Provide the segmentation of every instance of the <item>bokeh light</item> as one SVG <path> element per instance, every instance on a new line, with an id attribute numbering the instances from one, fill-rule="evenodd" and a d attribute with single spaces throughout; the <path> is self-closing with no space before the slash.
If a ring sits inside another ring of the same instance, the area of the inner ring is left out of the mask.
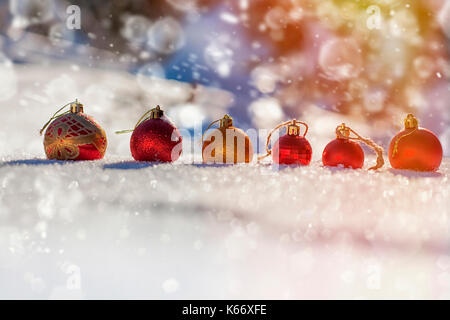
<path id="1" fill-rule="evenodd" d="M 53 79 L 43 78 L 41 83 L 25 94 L 18 86 L 21 78 L 28 77 L 25 65 L 45 67 L 56 64 L 66 71 L 55 79 L 72 79 L 76 86 L 87 69 L 101 74 L 106 71 L 116 72 L 118 79 L 127 73 L 137 87 L 121 88 L 129 80 L 117 80 L 113 100 L 107 102 L 131 111 L 130 119 L 158 102 L 168 110 L 191 110 L 195 117 L 204 119 L 204 125 L 228 112 L 245 128 L 253 127 L 269 129 L 279 121 L 295 118 L 311 122 L 318 121 L 317 114 L 333 119 L 345 119 L 357 126 L 369 128 L 367 134 L 385 146 L 393 133 L 399 130 L 404 113 L 415 112 L 423 125 L 442 136 L 449 126 L 448 98 L 450 73 L 449 49 L 450 37 L 450 5 L 448 1 L 352 0 L 223 0 L 157 0 L 153 1 L 125 0 L 119 2 L 97 3 L 81 0 L 71 2 L 47 0 L 0 1 L 0 19 L 2 63 L 2 100 L 24 105 L 32 105 L 31 100 L 55 101 L 56 95 L 38 88 L 53 86 Z M 66 24 L 68 16 L 66 10 L 69 5 L 80 6 L 81 29 L 70 30 Z M 317 139 L 323 141 L 333 136 L 329 134 Z M 103 106 L 105 114 L 112 107 Z M 213 91 L 218 98 L 210 97 Z M 66 89 L 64 80 L 60 86 Z"/>

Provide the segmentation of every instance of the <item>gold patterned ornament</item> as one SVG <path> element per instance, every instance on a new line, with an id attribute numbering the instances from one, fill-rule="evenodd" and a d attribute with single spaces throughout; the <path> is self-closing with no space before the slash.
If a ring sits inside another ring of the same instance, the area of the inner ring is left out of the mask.
<path id="1" fill-rule="evenodd" d="M 45 129 L 44 140 L 44 148 L 48 159 L 57 160 L 95 160 L 102 159 L 106 151 L 107 145 L 107 140 L 105 132 L 94 119 L 83 112 L 83 105 L 76 101 L 64 106 L 55 113 L 40 131 L 41 135 Z M 70 105 L 70 110 L 62 113 L 60 112 Z"/>
<path id="2" fill-rule="evenodd" d="M 213 121 L 207 128 L 203 134 L 202 139 L 202 154 L 203 162 L 206 163 L 226 164 L 247 163 L 251 162 L 253 157 L 253 148 L 251 140 L 245 132 L 240 129 L 233 126 L 233 120 L 231 116 L 225 115 L 223 118 Z M 218 121 L 220 127 L 213 130 L 206 136 L 207 131 Z"/>

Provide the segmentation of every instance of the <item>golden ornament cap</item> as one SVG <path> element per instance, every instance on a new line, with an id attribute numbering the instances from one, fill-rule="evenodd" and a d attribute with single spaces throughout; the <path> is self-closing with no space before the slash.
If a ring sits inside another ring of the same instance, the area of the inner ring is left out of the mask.
<path id="1" fill-rule="evenodd" d="M 408 114 L 404 121 L 405 129 L 417 129 L 418 127 L 418 121 L 413 114 Z"/>
<path id="2" fill-rule="evenodd" d="M 287 134 L 291 136 L 296 136 L 300 135 L 300 128 L 296 123 L 296 119 L 293 119 L 291 123 L 288 125 L 287 130 Z"/>
<path id="3" fill-rule="evenodd" d="M 227 114 L 221 119 L 220 120 L 220 128 L 228 128 L 232 126 L 233 126 L 233 121 L 232 117 Z"/>
<path id="4" fill-rule="evenodd" d="M 150 114 L 150 119 L 157 119 L 161 118 L 164 114 L 164 113 L 163 109 L 162 111 L 159 105 L 158 104 L 155 108 L 151 109 Z"/>
<path id="5" fill-rule="evenodd" d="M 79 103 L 77 99 L 76 101 L 71 104 L 70 107 L 70 112 L 73 113 L 83 113 L 84 111 L 83 104 Z"/>
<path id="6" fill-rule="evenodd" d="M 342 123 L 342 124 L 338 126 L 336 131 L 338 131 L 343 136 L 336 135 L 337 137 L 343 139 L 342 136 L 346 138 L 348 138 L 350 135 L 350 128 L 345 125 L 345 123 Z"/>

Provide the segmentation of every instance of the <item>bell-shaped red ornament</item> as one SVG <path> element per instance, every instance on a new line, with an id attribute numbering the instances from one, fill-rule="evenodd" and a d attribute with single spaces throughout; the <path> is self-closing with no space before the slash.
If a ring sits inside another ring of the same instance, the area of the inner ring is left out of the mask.
<path id="1" fill-rule="evenodd" d="M 418 171 L 436 171 L 439 167 L 441 163 L 443 155 L 442 145 L 436 135 L 432 132 L 426 129 L 419 127 L 417 119 L 412 114 L 408 114 L 404 122 L 405 126 L 405 129 L 397 134 L 392 140 L 389 147 L 389 159 L 392 167 L 396 169 L 406 169 Z"/>
<path id="2" fill-rule="evenodd" d="M 182 138 L 178 130 L 172 122 L 165 116 L 163 110 L 159 106 L 146 112 L 140 119 L 133 130 L 120 131 L 115 133 L 121 133 L 132 132 L 130 143 L 130 148 L 133 158 L 138 161 L 161 162 L 171 162 L 175 161 L 180 157 L 182 150 Z"/>
<path id="3" fill-rule="evenodd" d="M 279 125 L 271 131 L 268 137 L 266 146 L 267 154 L 259 159 L 261 159 L 271 154 L 274 163 L 284 165 L 307 165 L 310 163 L 312 155 L 312 149 L 310 144 L 305 137 L 308 131 L 308 125 L 295 119 L 292 120 Z M 277 140 L 273 146 L 272 150 L 269 149 L 270 138 L 274 131 L 283 127 L 287 125 L 287 132 Z M 298 124 L 304 125 L 306 129 L 303 135 L 300 135 L 300 128 Z"/>
<path id="4" fill-rule="evenodd" d="M 252 161 L 253 157 L 253 147 L 250 139 L 246 133 L 240 129 L 233 126 L 233 120 L 231 116 L 225 115 L 222 119 L 216 120 L 210 124 L 203 134 L 202 141 L 202 157 L 204 163 L 229 164 L 244 163 L 248 163 Z M 217 122 L 219 122 L 219 128 L 214 130 L 203 139 L 203 138 L 210 127 Z"/>
<path id="5" fill-rule="evenodd" d="M 107 140 L 105 132 L 95 120 L 83 112 L 83 105 L 76 101 L 64 106 L 53 115 L 40 131 L 41 135 L 46 128 L 44 136 L 44 147 L 48 159 L 59 160 L 97 160 L 103 158 L 107 147 Z M 65 108 L 70 105 L 70 110 L 63 113 L 59 113 Z"/>
<path id="6" fill-rule="evenodd" d="M 364 163 L 364 153 L 360 145 L 354 141 L 359 141 L 363 142 L 373 149 L 377 154 L 377 164 L 369 169 L 376 169 L 381 168 L 384 164 L 383 152 L 384 152 L 383 148 L 370 139 L 362 137 L 349 127 L 343 123 L 336 128 L 336 134 L 337 138 L 329 143 L 324 149 L 322 156 L 322 161 L 324 166 L 338 166 L 340 165 L 346 168 L 351 168 L 355 169 L 362 168 Z M 351 138 L 350 133 L 353 133 L 355 136 Z"/>

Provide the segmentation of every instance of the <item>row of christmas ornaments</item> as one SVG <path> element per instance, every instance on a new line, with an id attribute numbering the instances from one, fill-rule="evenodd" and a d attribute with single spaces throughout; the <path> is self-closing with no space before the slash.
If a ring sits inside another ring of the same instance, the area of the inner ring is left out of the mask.
<path id="1" fill-rule="evenodd" d="M 103 158 L 107 145 L 106 133 L 95 120 L 84 113 L 82 104 L 76 101 L 64 106 L 54 114 L 41 130 L 41 135 L 44 131 L 44 147 L 48 159 L 65 160 L 95 160 Z M 182 150 L 182 138 L 176 126 L 165 115 L 158 105 L 144 114 L 139 120 L 134 129 L 116 132 L 121 133 L 132 132 L 130 143 L 131 154 L 136 161 L 148 161 L 171 162 L 178 159 Z M 393 168 L 421 171 L 434 171 L 438 169 L 442 160 L 443 151 L 439 139 L 431 131 L 418 127 L 418 121 L 411 113 L 405 119 L 405 129 L 397 134 L 391 141 L 389 149 L 389 160 Z M 204 163 L 247 163 L 253 160 L 253 148 L 250 139 L 241 129 L 234 127 L 232 118 L 226 114 L 222 119 L 217 120 L 209 125 L 202 138 L 202 154 Z M 274 163 L 286 165 L 307 165 L 311 162 L 312 149 L 306 137 L 308 124 L 294 119 L 280 124 L 272 130 L 268 136 L 266 146 L 267 154 L 258 160 L 271 155 Z M 369 169 L 378 169 L 384 165 L 383 149 L 371 140 L 359 135 L 345 124 L 341 124 L 336 129 L 336 139 L 330 142 L 323 151 L 322 159 L 324 166 L 340 166 L 357 169 L 364 165 L 364 153 L 358 141 L 369 145 L 377 153 L 377 164 Z M 269 148 L 272 134 L 283 127 L 287 127 L 286 134 L 281 136 L 273 145 L 273 149 Z M 204 139 L 206 132 L 219 121 L 219 128 L 212 132 Z M 222 148 L 213 145 L 218 133 L 222 140 Z M 241 148 L 237 148 L 239 138 L 246 143 Z M 306 127 L 302 135 L 300 125 Z M 62 112 L 68 107 L 68 111 Z"/>

